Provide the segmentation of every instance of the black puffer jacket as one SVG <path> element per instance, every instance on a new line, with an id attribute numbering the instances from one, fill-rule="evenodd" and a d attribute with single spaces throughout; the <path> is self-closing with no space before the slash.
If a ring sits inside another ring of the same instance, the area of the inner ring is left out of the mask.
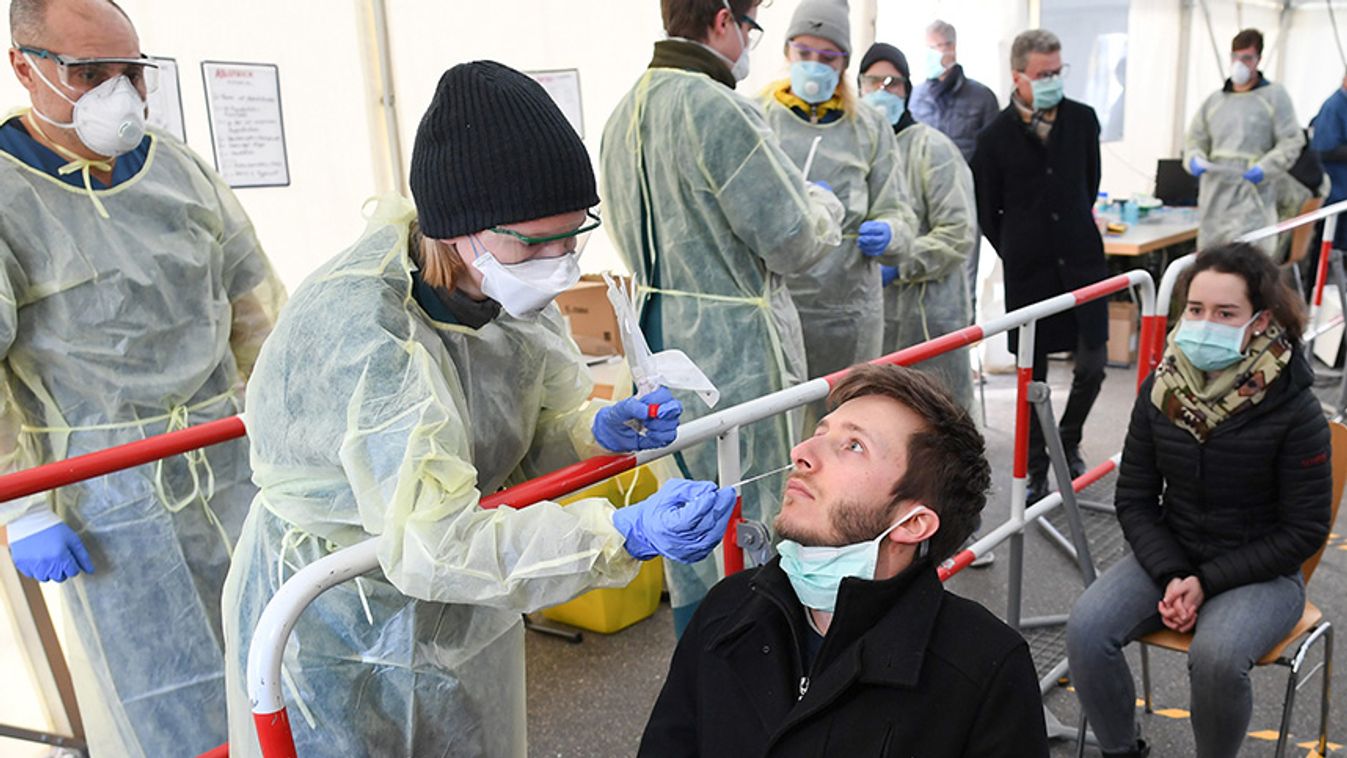
<path id="1" fill-rule="evenodd" d="M 1208 598 L 1228 589 L 1291 574 L 1325 542 L 1330 526 L 1332 480 L 1329 428 L 1311 388 L 1313 373 L 1301 349 L 1297 347 L 1288 366 L 1268 389 L 1264 401 L 1227 419 L 1213 430 L 1205 443 L 1199 443 L 1190 433 L 1173 425 L 1150 400 L 1154 375 L 1145 381 L 1136 400 L 1125 444 L 1116 494 L 1117 514 L 1127 540 L 1140 564 L 1163 587 L 1171 578 L 1197 575 Z"/>
<path id="2" fill-rule="evenodd" d="M 638 758 L 767 758 L 879 756 L 898 758 L 1048 758 L 1048 744 L 1034 666 L 1026 641 L 982 606 L 944 591 L 932 564 L 920 561 L 895 577 L 883 581 L 842 580 L 833 622 L 809 671 L 804 668 L 800 645 L 807 635 L 805 613 L 777 559 L 760 568 L 731 575 L 711 589 L 676 648 L 667 679 L 642 738 Z"/>

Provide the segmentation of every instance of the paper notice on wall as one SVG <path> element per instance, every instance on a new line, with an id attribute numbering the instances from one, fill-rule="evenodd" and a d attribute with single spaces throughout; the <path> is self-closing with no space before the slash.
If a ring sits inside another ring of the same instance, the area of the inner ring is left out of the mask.
<path id="1" fill-rule="evenodd" d="M 290 183 L 281 103 L 278 68 L 271 64 L 202 62 L 202 69 L 216 168 L 233 188 L 286 186 Z"/>
<path id="2" fill-rule="evenodd" d="M 148 93 L 148 123 L 176 137 L 182 141 L 186 140 L 179 73 L 176 61 L 172 58 L 152 57 L 159 70 L 159 86 L 154 92 Z"/>
<path id="3" fill-rule="evenodd" d="M 525 72 L 545 89 L 582 139 L 584 138 L 584 129 L 579 74 L 578 69 L 566 69 L 549 71 Z"/>

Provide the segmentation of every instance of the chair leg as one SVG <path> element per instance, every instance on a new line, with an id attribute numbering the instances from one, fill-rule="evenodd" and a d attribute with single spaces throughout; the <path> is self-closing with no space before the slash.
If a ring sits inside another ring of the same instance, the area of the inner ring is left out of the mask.
<path id="1" fill-rule="evenodd" d="M 1321 715 L 1317 750 L 1318 756 L 1326 756 L 1328 751 L 1327 731 L 1331 698 L 1331 685 L 1333 642 L 1333 630 L 1331 624 L 1325 623 L 1327 629 L 1324 635 L 1325 648 L 1322 678 Z"/>
<path id="2" fill-rule="evenodd" d="M 1085 752 L 1087 728 L 1088 728 L 1087 718 L 1082 707 L 1078 728 L 1076 758 L 1084 758 Z"/>
<path id="3" fill-rule="evenodd" d="M 1153 709 L 1148 651 L 1149 646 L 1145 643 L 1141 642 L 1140 647 L 1144 701 L 1144 709 L 1145 713 L 1149 714 L 1153 713 Z"/>
<path id="4" fill-rule="evenodd" d="M 1291 717 L 1293 712 L 1299 674 L 1298 666 L 1293 664 L 1288 675 L 1287 685 L 1278 738 L 1274 754 L 1275 758 L 1284 758 L 1289 734 Z"/>

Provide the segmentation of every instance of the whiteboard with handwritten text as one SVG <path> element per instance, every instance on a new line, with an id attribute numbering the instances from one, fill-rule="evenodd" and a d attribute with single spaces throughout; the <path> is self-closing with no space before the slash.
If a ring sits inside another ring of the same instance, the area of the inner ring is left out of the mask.
<path id="1" fill-rule="evenodd" d="M 277 66 L 268 64 L 201 62 L 216 169 L 232 188 L 287 186 L 290 182 Z"/>

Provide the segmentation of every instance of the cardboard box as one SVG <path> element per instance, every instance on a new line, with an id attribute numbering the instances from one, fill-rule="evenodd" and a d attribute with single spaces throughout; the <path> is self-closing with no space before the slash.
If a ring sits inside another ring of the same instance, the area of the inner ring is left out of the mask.
<path id="1" fill-rule="evenodd" d="M 607 286 L 600 275 L 583 275 L 580 282 L 557 297 L 556 301 L 568 323 L 571 334 L 583 354 L 596 356 L 611 355 L 621 355 L 623 351 L 616 316 L 607 296 Z M 617 277 L 618 284 L 625 286 L 624 278 Z"/>
<path id="2" fill-rule="evenodd" d="M 1139 333 L 1137 304 L 1130 302 L 1109 302 L 1109 327 L 1107 349 L 1107 363 L 1112 366 L 1127 367 L 1132 365 L 1137 356 Z"/>

